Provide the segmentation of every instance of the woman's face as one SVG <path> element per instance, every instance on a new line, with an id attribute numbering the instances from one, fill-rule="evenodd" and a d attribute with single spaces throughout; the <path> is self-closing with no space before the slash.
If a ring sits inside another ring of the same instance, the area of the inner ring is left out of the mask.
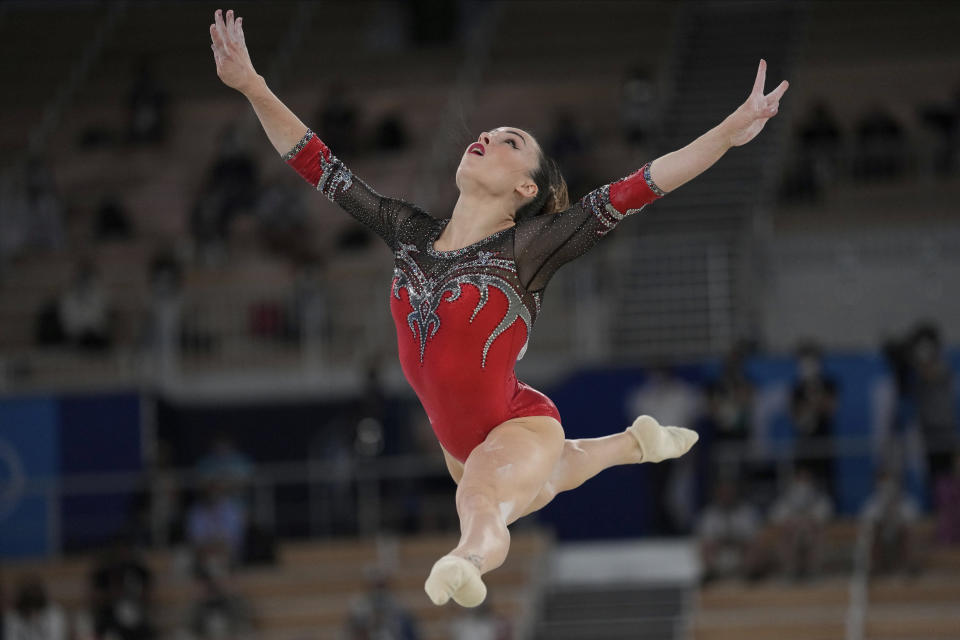
<path id="1" fill-rule="evenodd" d="M 523 130 L 512 127 L 501 127 L 481 134 L 477 140 L 469 145 L 464 153 L 456 174 L 456 182 L 459 190 L 479 191 L 498 197 L 514 193 L 521 202 L 536 195 L 537 189 L 531 175 L 539 164 L 540 148 L 533 136 Z"/>

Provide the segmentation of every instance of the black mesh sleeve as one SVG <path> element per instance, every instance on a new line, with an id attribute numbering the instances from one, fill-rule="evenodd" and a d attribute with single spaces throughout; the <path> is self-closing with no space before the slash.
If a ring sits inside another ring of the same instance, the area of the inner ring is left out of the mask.
<path id="1" fill-rule="evenodd" d="M 517 223 L 515 231 L 515 251 L 519 277 L 529 292 L 543 289 L 556 271 L 564 264 L 586 253 L 623 218 L 629 214 L 621 214 L 609 206 L 609 184 L 593 191 L 569 208 L 559 213 L 539 215 Z"/>
<path id="2" fill-rule="evenodd" d="M 397 247 L 397 239 L 402 235 L 401 231 L 413 218 L 430 217 L 427 213 L 405 201 L 382 196 L 353 174 L 312 131 L 308 130 L 302 139 L 283 158 L 291 166 L 309 183 L 352 216 L 377 234 L 395 251 Z"/>

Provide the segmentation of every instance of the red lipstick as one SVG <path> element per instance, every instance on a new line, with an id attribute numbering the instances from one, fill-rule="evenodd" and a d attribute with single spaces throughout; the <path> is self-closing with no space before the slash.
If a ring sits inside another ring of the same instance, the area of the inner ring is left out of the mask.
<path id="1" fill-rule="evenodd" d="M 485 148 L 480 142 L 476 142 L 468 146 L 467 153 L 474 153 L 481 156 L 485 155 Z"/>

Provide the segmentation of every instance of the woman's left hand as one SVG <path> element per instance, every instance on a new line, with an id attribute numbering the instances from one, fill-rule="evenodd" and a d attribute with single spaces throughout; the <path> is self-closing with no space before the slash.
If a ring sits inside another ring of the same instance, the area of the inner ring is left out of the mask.
<path id="1" fill-rule="evenodd" d="M 746 101 L 733 113 L 725 119 L 724 124 L 729 134 L 729 141 L 731 146 L 740 146 L 752 140 L 762 129 L 768 120 L 777 114 L 780 99 L 790 85 L 786 80 L 782 81 L 778 87 L 768 95 L 763 94 L 765 81 L 766 65 L 765 60 L 761 59 L 752 92 Z"/>

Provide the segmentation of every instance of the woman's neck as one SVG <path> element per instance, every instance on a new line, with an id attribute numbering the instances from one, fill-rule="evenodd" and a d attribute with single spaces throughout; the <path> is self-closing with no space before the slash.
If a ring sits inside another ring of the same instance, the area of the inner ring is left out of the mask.
<path id="1" fill-rule="evenodd" d="M 470 245 L 499 231 L 514 226 L 514 209 L 512 203 L 501 200 L 461 193 L 454 208 L 450 221 L 434 245 L 440 250 L 452 250 Z"/>

